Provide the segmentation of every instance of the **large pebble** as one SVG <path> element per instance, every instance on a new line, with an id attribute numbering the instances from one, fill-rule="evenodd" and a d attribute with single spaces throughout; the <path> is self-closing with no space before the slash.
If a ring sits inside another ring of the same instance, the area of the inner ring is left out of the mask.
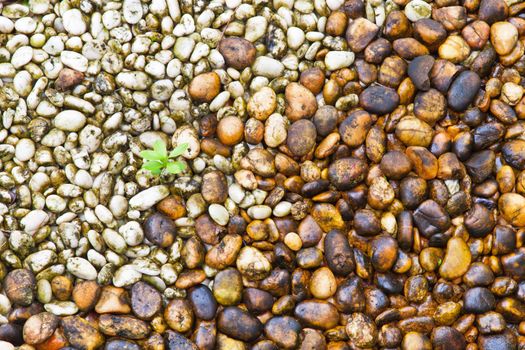
<path id="1" fill-rule="evenodd" d="M 327 71 L 328 70 L 334 71 L 339 69 L 348 67 L 354 62 L 355 56 L 354 52 L 340 51 L 331 51 L 326 54 L 325 59 L 325 63 Z"/>
<path id="2" fill-rule="evenodd" d="M 152 207 L 170 194 L 168 186 L 163 185 L 157 185 L 144 190 L 133 196 L 129 201 L 130 208 L 141 211 L 144 211 Z"/>
<path id="3" fill-rule="evenodd" d="M 505 193 L 499 198 L 498 203 L 499 210 L 502 216 L 510 223 L 515 226 L 521 227 L 525 227 L 525 197 L 519 194 L 515 193 Z"/>
<path id="4" fill-rule="evenodd" d="M 452 280 L 461 276 L 467 272 L 471 261 L 471 254 L 468 246 L 461 237 L 453 237 L 447 242 L 447 247 L 443 261 L 439 269 L 440 276 L 446 279 Z"/>
<path id="5" fill-rule="evenodd" d="M 225 308 L 221 313 L 220 311 L 217 321 L 217 326 L 219 331 L 233 338 L 248 342 L 255 340 L 262 333 L 263 327 L 262 323 L 256 318 L 245 311 L 237 307 L 230 306 Z"/>
<path id="6" fill-rule="evenodd" d="M 447 101 L 450 108 L 458 112 L 464 111 L 473 101 L 481 85 L 481 81 L 479 76 L 475 72 L 467 70 L 459 74 L 457 77 L 452 83 L 447 95 Z"/>
<path id="7" fill-rule="evenodd" d="M 42 343 L 50 337 L 52 336 L 58 326 L 60 319 L 56 316 L 52 314 L 47 312 L 43 312 L 36 315 L 31 316 L 24 324 L 23 333 L 24 340 L 27 344 L 33 345 Z"/>
<path id="8" fill-rule="evenodd" d="M 367 88 L 360 94 L 359 99 L 360 105 L 368 112 L 380 115 L 386 114 L 391 112 L 398 106 L 399 102 L 399 96 L 395 90 L 391 88 L 382 86 L 372 86 Z"/>
<path id="9" fill-rule="evenodd" d="M 207 72 L 199 75 L 192 79 L 188 87 L 188 91 L 192 99 L 197 102 L 210 102 L 219 94 L 221 85 L 219 77 L 217 73 L 213 72 Z"/>
<path id="10" fill-rule="evenodd" d="M 252 70 L 254 74 L 265 77 L 271 79 L 279 77 L 283 74 L 285 66 L 279 61 L 275 59 L 265 56 L 258 56 L 252 66 Z"/>
<path id="11" fill-rule="evenodd" d="M 54 123 L 55 127 L 61 130 L 68 131 L 78 131 L 83 128 L 86 123 L 86 118 L 83 113 L 75 110 L 64 110 L 55 116 Z"/>
<path id="12" fill-rule="evenodd" d="M 83 258 L 79 257 L 72 257 L 67 260 L 67 270 L 72 274 L 79 278 L 86 280 L 95 280 L 97 276 L 97 271 L 89 261 Z"/>
<path id="13" fill-rule="evenodd" d="M 294 312 L 295 316 L 306 326 L 325 330 L 335 327 L 339 321 L 339 314 L 337 308 L 329 302 L 317 300 L 306 300 L 296 305 Z"/>
<path id="14" fill-rule="evenodd" d="M 336 160 L 328 167 L 328 176 L 332 184 L 340 190 L 347 190 L 352 188 L 364 180 L 368 170 L 367 164 L 358 158 L 349 157 Z"/>
<path id="15" fill-rule="evenodd" d="M 228 37 L 222 39 L 219 43 L 218 49 L 224 58 L 227 65 L 236 69 L 241 70 L 250 66 L 254 63 L 256 55 L 256 50 L 254 45 L 249 41 L 243 38 L 237 37 Z"/>
<path id="16" fill-rule="evenodd" d="M 139 22 L 143 15 L 143 11 L 142 6 L 140 0 L 124 0 L 123 5 L 123 16 L 125 21 L 130 24 L 135 24 Z"/>
<path id="17" fill-rule="evenodd" d="M 512 51 L 516 44 L 518 40 L 518 31 L 516 27 L 512 24 L 505 21 L 495 23 L 491 26 L 490 35 L 490 39 L 492 44 L 498 55 L 503 56 L 508 54 Z"/>
<path id="18" fill-rule="evenodd" d="M 71 345 L 79 349 L 90 350 L 95 350 L 104 344 L 104 336 L 86 320 L 77 316 L 70 316 L 62 319 L 61 323 L 63 328 L 64 334 Z"/>
<path id="19" fill-rule="evenodd" d="M 109 315 L 101 315 L 98 322 L 99 330 L 107 336 L 117 336 L 129 339 L 143 339 L 150 333 L 150 329 L 147 323 L 131 316 Z"/>
<path id="20" fill-rule="evenodd" d="M 73 8 L 73 9 L 66 10 L 62 16 L 63 25 L 65 30 L 72 36 L 79 36 L 85 33 L 87 28 L 86 22 L 85 22 L 81 12 L 79 9 Z"/>
<path id="21" fill-rule="evenodd" d="M 241 249 L 238 256 L 236 261 L 236 265 L 240 273 L 245 277 L 251 280 L 260 280 L 266 277 L 269 273 L 271 269 L 271 265 L 267 258 L 257 249 L 253 247 L 246 246 Z"/>

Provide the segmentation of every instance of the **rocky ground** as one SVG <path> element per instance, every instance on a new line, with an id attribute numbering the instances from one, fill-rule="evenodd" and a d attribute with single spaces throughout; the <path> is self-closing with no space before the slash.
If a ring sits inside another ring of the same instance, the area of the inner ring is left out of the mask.
<path id="1" fill-rule="evenodd" d="M 177 0 L 29 0 L 25 2 L 0 0 L 0 350 L 139 350 L 275 350 L 279 349 L 324 350 L 390 349 L 507 350 L 525 349 L 525 74 L 525 3 L 520 0 Z M 158 177 L 142 167 L 141 151 L 151 149 L 160 139 L 169 150 L 186 143 L 188 147 L 179 159 L 186 168 L 176 175 L 164 170 Z"/>

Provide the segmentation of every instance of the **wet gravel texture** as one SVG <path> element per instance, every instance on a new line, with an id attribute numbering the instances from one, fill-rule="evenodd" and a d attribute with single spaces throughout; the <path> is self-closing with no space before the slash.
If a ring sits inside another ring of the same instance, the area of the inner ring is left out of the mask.
<path id="1" fill-rule="evenodd" d="M 525 56 L 525 3 L 520 0 L 201 0 L 29 0 L 25 2 L 0 1 L 0 350 L 275 350 L 279 349 L 322 350 L 392 349 L 511 350 L 525 349 Z M 140 153 L 162 140 L 169 151 L 186 142 L 189 146 L 177 160 L 186 165 L 182 173 L 155 176 L 143 168 Z"/>

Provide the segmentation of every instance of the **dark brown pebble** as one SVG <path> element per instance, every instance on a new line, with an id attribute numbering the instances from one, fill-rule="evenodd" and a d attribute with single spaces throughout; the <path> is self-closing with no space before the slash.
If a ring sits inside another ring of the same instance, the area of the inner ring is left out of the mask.
<path id="1" fill-rule="evenodd" d="M 335 327 L 339 321 L 339 314 L 335 306 L 329 302 L 318 300 L 307 300 L 300 303 L 295 307 L 294 314 L 305 326 L 317 328 L 325 330 Z"/>
<path id="2" fill-rule="evenodd" d="M 525 140 L 513 140 L 504 144 L 502 148 L 502 154 L 505 160 L 509 165 L 518 170 L 525 170 Z"/>
<path id="3" fill-rule="evenodd" d="M 331 230 L 326 236 L 324 240 L 324 252 L 326 261 L 328 266 L 332 272 L 337 275 L 346 276 L 354 270 L 355 264 L 353 258 L 353 252 L 350 246 L 347 236 L 341 232 L 336 230 Z"/>
<path id="4" fill-rule="evenodd" d="M 432 330 L 431 339 L 434 350 L 462 350 L 466 348 L 466 341 L 464 335 L 462 334 L 454 328 L 446 326 L 440 326 Z"/>
<path id="5" fill-rule="evenodd" d="M 496 157 L 494 152 L 490 150 L 486 150 L 475 153 L 471 156 L 464 164 L 472 180 L 476 183 L 480 183 L 486 180 L 492 174 L 495 162 Z"/>
<path id="6" fill-rule="evenodd" d="M 359 184 L 365 178 L 368 168 L 366 163 L 359 159 L 350 157 L 336 160 L 328 167 L 328 175 L 331 182 L 338 190 L 347 190 L 352 188 Z"/>
<path id="7" fill-rule="evenodd" d="M 22 345 L 24 343 L 23 336 L 23 329 L 21 325 L 14 323 L 8 323 L 0 325 L 0 340 L 9 342 L 16 346 Z"/>
<path id="8" fill-rule="evenodd" d="M 273 296 L 269 292 L 256 288 L 246 288 L 243 292 L 243 302 L 251 313 L 253 313 L 257 315 L 265 312 L 271 310 L 274 300 Z"/>
<path id="9" fill-rule="evenodd" d="M 391 112 L 398 106 L 399 102 L 399 96 L 396 91 L 391 88 L 380 86 L 372 86 L 367 88 L 361 93 L 359 97 L 360 105 L 368 112 L 380 115 L 386 114 Z"/>
<path id="10" fill-rule="evenodd" d="M 441 232 L 445 232 L 451 225 L 449 216 L 448 215 L 439 204 L 432 200 L 427 200 L 421 204 L 413 214 L 414 220 L 421 234 L 429 239 L 433 235 Z"/>
<path id="11" fill-rule="evenodd" d="M 503 334 L 489 335 L 481 335 L 478 339 L 478 345 L 480 350 L 513 350 L 517 349 L 518 344 L 515 334 L 510 330 L 506 330 Z"/>
<path id="12" fill-rule="evenodd" d="M 373 211 L 368 209 L 360 209 L 355 212 L 353 225 L 355 230 L 358 235 L 368 237 L 377 235 L 381 231 L 380 220 Z"/>
<path id="13" fill-rule="evenodd" d="M 381 235 L 374 238 L 370 245 L 370 250 L 371 254 L 370 258 L 373 266 L 378 271 L 384 272 L 390 270 L 394 265 L 396 261 L 398 253 L 398 245 L 396 240 L 389 235 Z"/>
<path id="14" fill-rule="evenodd" d="M 36 282 L 34 274 L 29 269 L 16 269 L 7 274 L 3 282 L 4 290 L 6 295 L 12 303 L 24 306 L 29 306 L 33 301 Z"/>
<path id="15" fill-rule="evenodd" d="M 458 75 L 458 76 L 452 83 L 448 92 L 447 101 L 450 108 L 457 112 L 465 111 L 469 105 L 473 102 L 478 92 L 481 85 L 481 81 L 479 75 L 472 71 L 464 71 Z"/>
<path id="16" fill-rule="evenodd" d="M 240 308 L 231 306 L 233 307 L 225 307 L 219 314 L 217 322 L 217 326 L 219 331 L 235 339 L 250 342 L 259 337 L 262 332 L 263 326 L 259 320 Z"/>
<path id="17" fill-rule="evenodd" d="M 482 287 L 476 287 L 467 290 L 462 298 L 464 303 L 463 308 L 467 313 L 481 314 L 494 309 L 496 302 L 495 297 L 489 289 Z"/>
<path id="18" fill-rule="evenodd" d="M 300 332 L 302 328 L 299 322 L 293 318 L 288 316 L 283 316 L 281 317 L 274 317 L 268 321 L 265 325 L 264 330 L 266 336 L 282 349 L 295 349 L 299 343 L 300 337 Z"/>
<path id="19" fill-rule="evenodd" d="M 504 0 L 481 0 L 480 2 L 478 15 L 479 19 L 483 20 L 489 24 L 492 24 L 496 22 L 505 20 L 508 15 L 508 7 Z"/>
<path id="20" fill-rule="evenodd" d="M 194 314 L 198 319 L 207 320 L 212 320 L 215 316 L 218 306 L 216 301 L 211 290 L 206 286 L 201 284 L 194 287 L 189 291 L 188 298 L 193 308 Z"/>
<path id="21" fill-rule="evenodd" d="M 380 164 L 380 168 L 384 175 L 391 179 L 398 180 L 402 179 L 410 172 L 412 168 L 412 164 L 409 158 L 404 153 L 399 151 L 394 150 L 386 153 L 382 158 Z"/>
<path id="22" fill-rule="evenodd" d="M 365 309 L 365 300 L 364 287 L 362 282 L 360 278 L 356 276 L 353 276 L 341 283 L 338 288 L 335 295 L 335 305 L 342 313 L 363 312 Z"/>
<path id="23" fill-rule="evenodd" d="M 227 65 L 236 69 L 241 70 L 248 67 L 252 65 L 255 60 L 256 53 L 256 49 L 254 45 L 249 41 L 245 39 L 238 37 L 228 37 L 222 39 L 219 43 L 218 47 L 219 51 L 225 59 Z"/>
<path id="24" fill-rule="evenodd" d="M 314 147 L 316 143 L 316 138 L 317 134 L 315 125 L 310 120 L 302 119 L 295 122 L 289 127 L 287 137 L 287 145 L 291 152 L 296 156 L 303 156 L 309 153 Z"/>
<path id="25" fill-rule="evenodd" d="M 145 282 L 139 281 L 132 286 L 131 293 L 131 305 L 133 313 L 139 318 L 145 320 L 150 320 L 154 316 L 161 310 L 162 304 L 162 298 L 160 293 L 153 287 Z"/>
<path id="26" fill-rule="evenodd" d="M 408 66 L 408 74 L 415 86 L 420 90 L 426 91 L 430 89 L 431 85 L 430 80 L 430 73 L 434 64 L 435 60 L 433 56 L 427 55 L 423 55 L 425 56 L 420 56 L 411 61 Z"/>
<path id="27" fill-rule="evenodd" d="M 145 221 L 143 226 L 145 235 L 148 240 L 154 244 L 158 246 L 163 248 L 168 247 L 172 245 L 174 241 L 176 232 L 176 227 L 173 221 L 168 217 L 164 215 L 157 212 L 149 216 Z"/>
<path id="28" fill-rule="evenodd" d="M 190 340 L 184 336 L 174 331 L 169 330 L 164 333 L 165 342 L 166 350 L 199 350 L 197 346 Z"/>
<path id="29" fill-rule="evenodd" d="M 491 211 L 484 206 L 480 204 L 474 204 L 472 208 L 465 214 L 464 221 L 465 226 L 471 236 L 479 238 L 485 237 L 487 235 L 492 231 L 495 225 L 495 220 Z"/>

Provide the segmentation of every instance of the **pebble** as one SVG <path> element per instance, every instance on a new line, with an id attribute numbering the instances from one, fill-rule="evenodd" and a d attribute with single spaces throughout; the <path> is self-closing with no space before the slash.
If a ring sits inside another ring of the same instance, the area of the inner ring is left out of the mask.
<path id="1" fill-rule="evenodd" d="M 518 38 L 518 31 L 515 26 L 508 22 L 496 22 L 491 26 L 490 33 L 490 39 L 493 46 L 497 53 L 502 56 L 510 53 L 515 46 L 517 42 Z"/>
<path id="2" fill-rule="evenodd" d="M 246 278 L 253 280 L 261 280 L 267 276 L 271 269 L 271 264 L 267 259 L 258 249 L 251 247 L 246 246 L 241 249 L 238 255 L 236 260 L 236 264 L 237 268 L 242 275 Z"/>
<path id="3" fill-rule="evenodd" d="M 447 246 L 446 252 L 442 263 L 439 269 L 440 276 L 447 279 L 454 279 L 460 277 L 467 272 L 469 266 L 471 261 L 471 254 L 469 249 L 466 243 L 459 237 L 453 237 L 448 241 Z"/>
<path id="4" fill-rule="evenodd" d="M 78 131 L 82 129 L 86 123 L 86 118 L 84 114 L 78 111 L 74 110 L 64 110 L 56 115 L 54 119 L 54 123 L 55 127 L 61 130 L 66 131 Z"/>
<path id="5" fill-rule="evenodd" d="M 227 225 L 229 220 L 229 216 L 228 212 L 224 206 L 217 204 L 211 204 L 208 209 L 208 212 L 211 218 L 218 224 L 222 226 L 223 226 Z"/>
<path id="6" fill-rule="evenodd" d="M 56 316 L 52 314 L 47 312 L 43 312 L 32 316 L 28 318 L 24 325 L 23 330 L 23 335 L 24 341 L 28 344 L 33 345 L 42 343 L 50 337 L 55 331 L 59 324 L 60 319 Z"/>
<path id="7" fill-rule="evenodd" d="M 210 102 L 219 94 L 221 85 L 220 79 L 216 72 L 210 72 L 208 73 L 204 73 L 197 76 L 190 82 L 188 89 L 191 98 L 197 102 Z"/>
<path id="8" fill-rule="evenodd" d="M 163 199 L 169 195 L 169 190 L 167 186 L 163 185 L 157 185 L 144 190 L 138 193 L 132 197 L 129 201 L 129 206 L 135 210 L 144 211 L 152 207 Z"/>
<path id="9" fill-rule="evenodd" d="M 217 321 L 217 327 L 219 331 L 233 338 L 248 342 L 255 340 L 263 332 L 263 325 L 259 320 L 240 308 L 231 306 L 225 308 L 219 313 Z"/>
<path id="10" fill-rule="evenodd" d="M 355 57 L 354 52 L 331 51 L 326 54 L 325 59 L 325 64 L 327 69 L 333 71 L 351 66 L 354 61 Z"/>
<path id="11" fill-rule="evenodd" d="M 252 66 L 252 70 L 254 74 L 265 77 L 271 79 L 279 77 L 284 73 L 284 65 L 279 61 L 275 59 L 265 56 L 258 56 L 255 60 Z"/>
<path id="12" fill-rule="evenodd" d="M 96 270 L 89 261 L 83 258 L 79 257 L 72 257 L 67 260 L 67 270 L 72 274 L 79 278 L 86 280 L 95 280 L 97 276 L 97 272 Z"/>
<path id="13" fill-rule="evenodd" d="M 79 36 L 85 33 L 87 29 L 87 25 L 84 19 L 80 10 L 73 8 L 75 9 L 70 9 L 64 12 L 62 16 L 63 25 L 65 30 L 72 35 Z"/>
<path id="14" fill-rule="evenodd" d="M 245 39 L 237 37 L 228 37 L 222 39 L 219 43 L 219 51 L 222 55 L 228 66 L 239 70 L 249 67 L 255 62 L 256 50 L 254 45 L 249 41 Z"/>
<path id="15" fill-rule="evenodd" d="M 430 18 L 432 11 L 432 7 L 426 2 L 422 0 L 412 0 L 405 5 L 404 12 L 408 19 L 413 22 L 416 22 L 421 19 Z"/>
<path id="16" fill-rule="evenodd" d="M 390 88 L 381 86 L 372 86 L 367 88 L 360 94 L 359 99 L 360 104 L 367 112 L 376 114 L 381 115 L 386 114 L 392 112 L 399 103 L 399 96 L 396 91 Z"/>
<path id="17" fill-rule="evenodd" d="M 66 50 L 61 52 L 60 57 L 61 62 L 66 66 L 77 71 L 84 73 L 88 70 L 88 59 L 82 55 L 76 52 L 72 51 L 66 51 Z"/>
<path id="18" fill-rule="evenodd" d="M 77 316 L 69 316 L 63 318 L 61 322 L 64 332 L 64 334 L 71 345 L 78 348 L 89 350 L 95 350 L 104 344 L 104 338 L 100 332 L 87 321 Z"/>

